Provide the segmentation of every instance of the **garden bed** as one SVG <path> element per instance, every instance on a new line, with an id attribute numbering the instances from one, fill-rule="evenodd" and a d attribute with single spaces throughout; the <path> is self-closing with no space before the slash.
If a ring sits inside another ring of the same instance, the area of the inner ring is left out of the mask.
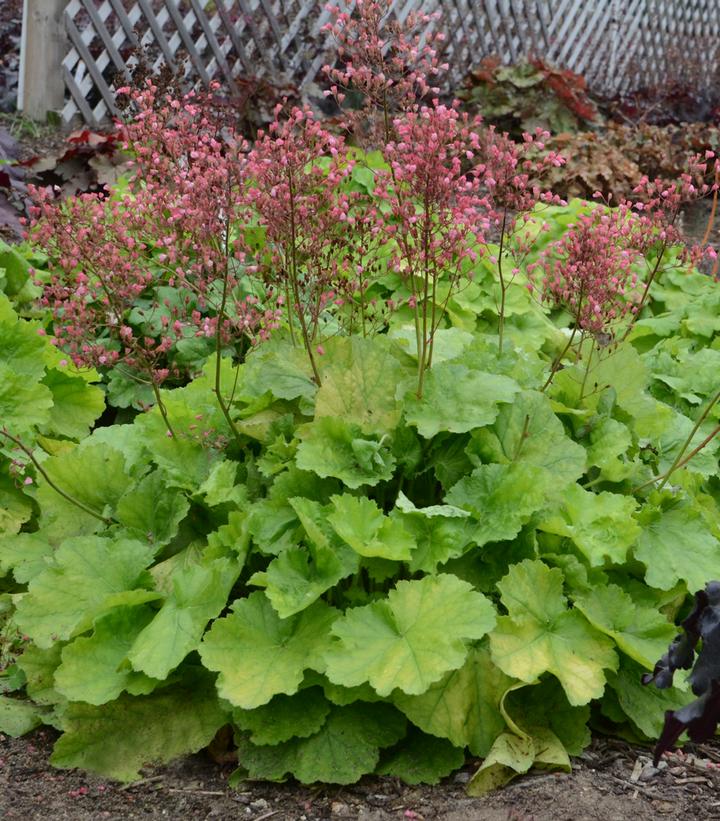
<path id="1" fill-rule="evenodd" d="M 233 790 L 225 784 L 232 767 L 220 767 L 204 755 L 191 756 L 164 768 L 147 770 L 144 781 L 122 786 L 81 772 L 56 770 L 47 764 L 54 733 L 43 729 L 24 739 L 7 739 L 0 742 L 0 815 L 7 819 L 53 818 L 59 821 L 124 821 L 132 818 L 235 819 L 287 821 L 318 821 L 322 819 L 358 819 L 362 821 L 384 821 L 392 819 L 463 821 L 617 821 L 717 817 L 720 807 L 720 770 L 709 766 L 720 760 L 719 744 L 694 746 L 692 756 L 668 756 L 667 765 L 658 772 L 650 767 L 648 751 L 616 740 L 598 739 L 573 764 L 573 773 L 538 774 L 513 783 L 503 791 L 481 799 L 468 797 L 463 788 L 474 767 L 465 768 L 438 787 L 410 787 L 395 779 L 367 778 L 353 787 L 309 787 L 292 783 L 269 785 L 249 782 Z"/>

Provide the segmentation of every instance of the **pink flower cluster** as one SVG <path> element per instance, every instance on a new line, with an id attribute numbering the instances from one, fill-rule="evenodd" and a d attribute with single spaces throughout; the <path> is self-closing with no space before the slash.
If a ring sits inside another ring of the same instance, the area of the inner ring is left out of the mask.
<path id="1" fill-rule="evenodd" d="M 681 211 L 687 204 L 702 198 L 718 188 L 717 179 L 712 185 L 704 181 L 708 172 L 709 163 L 715 160 L 715 152 L 708 150 L 703 157 L 697 155 L 690 160 L 687 171 L 681 175 L 679 179 L 672 183 L 658 179 L 653 180 L 643 177 L 633 191 L 633 200 L 623 203 L 635 209 L 642 230 L 638 232 L 639 239 L 638 246 L 639 250 L 646 251 L 659 242 L 662 255 L 667 247 L 674 245 L 681 247 L 682 258 L 689 263 L 698 264 L 704 255 L 712 257 L 717 256 L 712 247 L 691 246 L 687 244 L 678 224 Z"/>
<path id="2" fill-rule="evenodd" d="M 441 277 L 451 284 L 459 277 L 465 261 L 475 262 L 483 249 L 489 221 L 490 203 L 482 188 L 483 178 L 477 158 L 480 151 L 479 123 L 458 112 L 456 108 L 442 105 L 436 100 L 431 106 L 422 106 L 394 120 L 394 129 L 398 139 L 386 145 L 384 153 L 391 170 L 376 176 L 375 196 L 389 205 L 383 217 L 384 233 L 396 239 L 398 250 L 394 263 L 397 269 L 406 271 L 414 298 L 428 300 L 428 287 L 434 292 Z"/>
<path id="3" fill-rule="evenodd" d="M 536 264 L 529 266 L 529 271 L 539 283 L 541 300 L 554 306 L 566 308 L 574 318 L 575 327 L 590 333 L 608 332 L 609 328 L 628 313 L 638 310 L 632 298 L 638 279 L 633 266 L 641 258 L 637 246 L 639 224 L 625 205 L 613 210 L 597 209 L 590 214 L 581 216 L 567 231 L 562 238 L 546 247 Z"/>
<path id="4" fill-rule="evenodd" d="M 110 198 L 103 194 L 87 194 L 59 203 L 50 190 L 34 190 L 33 232 L 56 262 L 57 270 L 45 288 L 41 302 L 52 310 L 55 342 L 68 352 L 77 366 L 109 367 L 120 361 L 139 376 L 158 386 L 170 376 L 181 376 L 170 355 L 178 341 L 193 336 L 217 338 L 225 346 L 244 336 L 253 341 L 267 337 L 280 321 L 278 306 L 260 306 L 255 295 L 241 293 L 238 285 L 244 258 L 242 246 L 233 232 L 248 210 L 244 198 L 247 146 L 240 140 L 229 140 L 209 114 L 208 101 L 191 94 L 181 100 L 157 98 L 157 89 L 150 83 L 134 95 L 137 117 L 123 129 L 127 148 L 132 149 L 135 175 L 125 192 Z M 162 296 L 173 290 L 178 291 L 179 300 Z"/>
<path id="5" fill-rule="evenodd" d="M 340 106 L 346 101 L 346 92 L 360 93 L 363 99 L 362 108 L 365 116 L 376 111 L 382 112 L 383 122 L 380 132 L 385 140 L 390 139 L 390 124 L 395 113 L 412 109 L 418 101 L 430 94 L 439 94 L 439 88 L 430 82 L 448 69 L 448 64 L 440 62 L 437 50 L 445 38 L 441 32 L 427 29 L 439 16 L 410 12 L 402 25 L 391 18 L 393 0 L 357 0 L 352 14 L 341 10 L 339 6 L 330 5 L 325 8 L 333 17 L 333 22 L 326 24 L 323 29 L 332 35 L 336 43 L 340 67 L 325 65 L 323 69 L 333 86 L 324 94 L 334 98 Z M 357 133 L 361 118 L 350 112 L 346 112 Z"/>
<path id="6" fill-rule="evenodd" d="M 546 169 L 553 167 L 561 167 L 566 161 L 557 152 L 545 151 L 545 141 L 550 138 L 550 133 L 538 128 L 534 134 L 523 133 L 523 142 L 519 144 L 510 139 L 507 133 L 499 133 L 494 126 L 488 126 L 483 133 L 481 160 L 484 180 L 496 213 L 500 216 L 508 213 L 516 215 L 527 213 L 539 202 L 557 205 L 564 204 L 560 197 L 542 188 L 541 182 Z"/>
<path id="7" fill-rule="evenodd" d="M 278 106 L 275 120 L 266 132 L 260 131 L 247 160 L 248 172 L 254 183 L 247 190 L 247 202 L 265 232 L 265 252 L 252 268 L 270 288 L 275 289 L 286 309 L 290 331 L 294 338 L 295 319 L 318 382 L 319 377 L 314 357 L 313 345 L 321 315 L 343 285 L 346 278 L 340 267 L 344 237 L 355 221 L 351 206 L 351 197 L 343 191 L 343 183 L 352 171 L 353 163 L 348 158 L 344 140 L 323 128 L 308 108 L 294 108 L 284 121 L 277 119 L 282 109 Z"/>

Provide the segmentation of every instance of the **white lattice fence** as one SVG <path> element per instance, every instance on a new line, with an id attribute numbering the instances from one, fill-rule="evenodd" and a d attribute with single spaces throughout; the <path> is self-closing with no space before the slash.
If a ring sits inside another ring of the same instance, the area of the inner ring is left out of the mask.
<path id="1" fill-rule="evenodd" d="M 65 122 L 79 114 L 88 123 L 99 123 L 113 112 L 113 76 L 126 73 L 136 47 L 151 47 L 157 62 L 167 61 L 194 81 L 220 80 L 233 91 L 241 77 L 268 76 L 306 88 L 317 79 L 330 47 L 320 29 L 328 18 L 324 0 L 70 0 L 63 11 L 67 40 L 60 70 L 67 93 L 61 110 Z M 683 55 L 695 55 L 696 82 L 704 82 L 717 73 L 720 20 L 716 0 L 393 0 L 391 13 L 403 20 L 411 10 L 438 11 L 448 36 L 446 53 L 456 81 L 484 56 L 496 54 L 509 63 L 531 53 L 585 75 L 591 86 L 608 93 L 660 82 Z M 25 0 L 26 8 L 49 0 Z M 352 7 L 354 0 L 344 0 L 344 5 Z"/>

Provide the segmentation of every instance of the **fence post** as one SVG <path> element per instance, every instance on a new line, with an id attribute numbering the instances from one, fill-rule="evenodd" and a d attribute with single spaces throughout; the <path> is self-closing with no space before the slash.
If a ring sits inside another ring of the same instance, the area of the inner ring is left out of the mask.
<path id="1" fill-rule="evenodd" d="M 65 88 L 61 64 L 67 49 L 67 37 L 64 24 L 63 14 L 68 0 L 24 0 L 22 30 L 18 95 L 18 109 L 33 120 L 45 120 L 49 111 L 58 111 L 63 108 Z"/>

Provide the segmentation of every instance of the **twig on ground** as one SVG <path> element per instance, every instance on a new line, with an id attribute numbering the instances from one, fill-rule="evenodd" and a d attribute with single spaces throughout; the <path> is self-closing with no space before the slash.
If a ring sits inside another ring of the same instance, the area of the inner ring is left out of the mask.
<path id="1" fill-rule="evenodd" d="M 149 784 L 155 782 L 162 781 L 165 777 L 162 775 L 158 775 L 149 777 L 120 786 L 118 790 L 124 791 Z"/>

